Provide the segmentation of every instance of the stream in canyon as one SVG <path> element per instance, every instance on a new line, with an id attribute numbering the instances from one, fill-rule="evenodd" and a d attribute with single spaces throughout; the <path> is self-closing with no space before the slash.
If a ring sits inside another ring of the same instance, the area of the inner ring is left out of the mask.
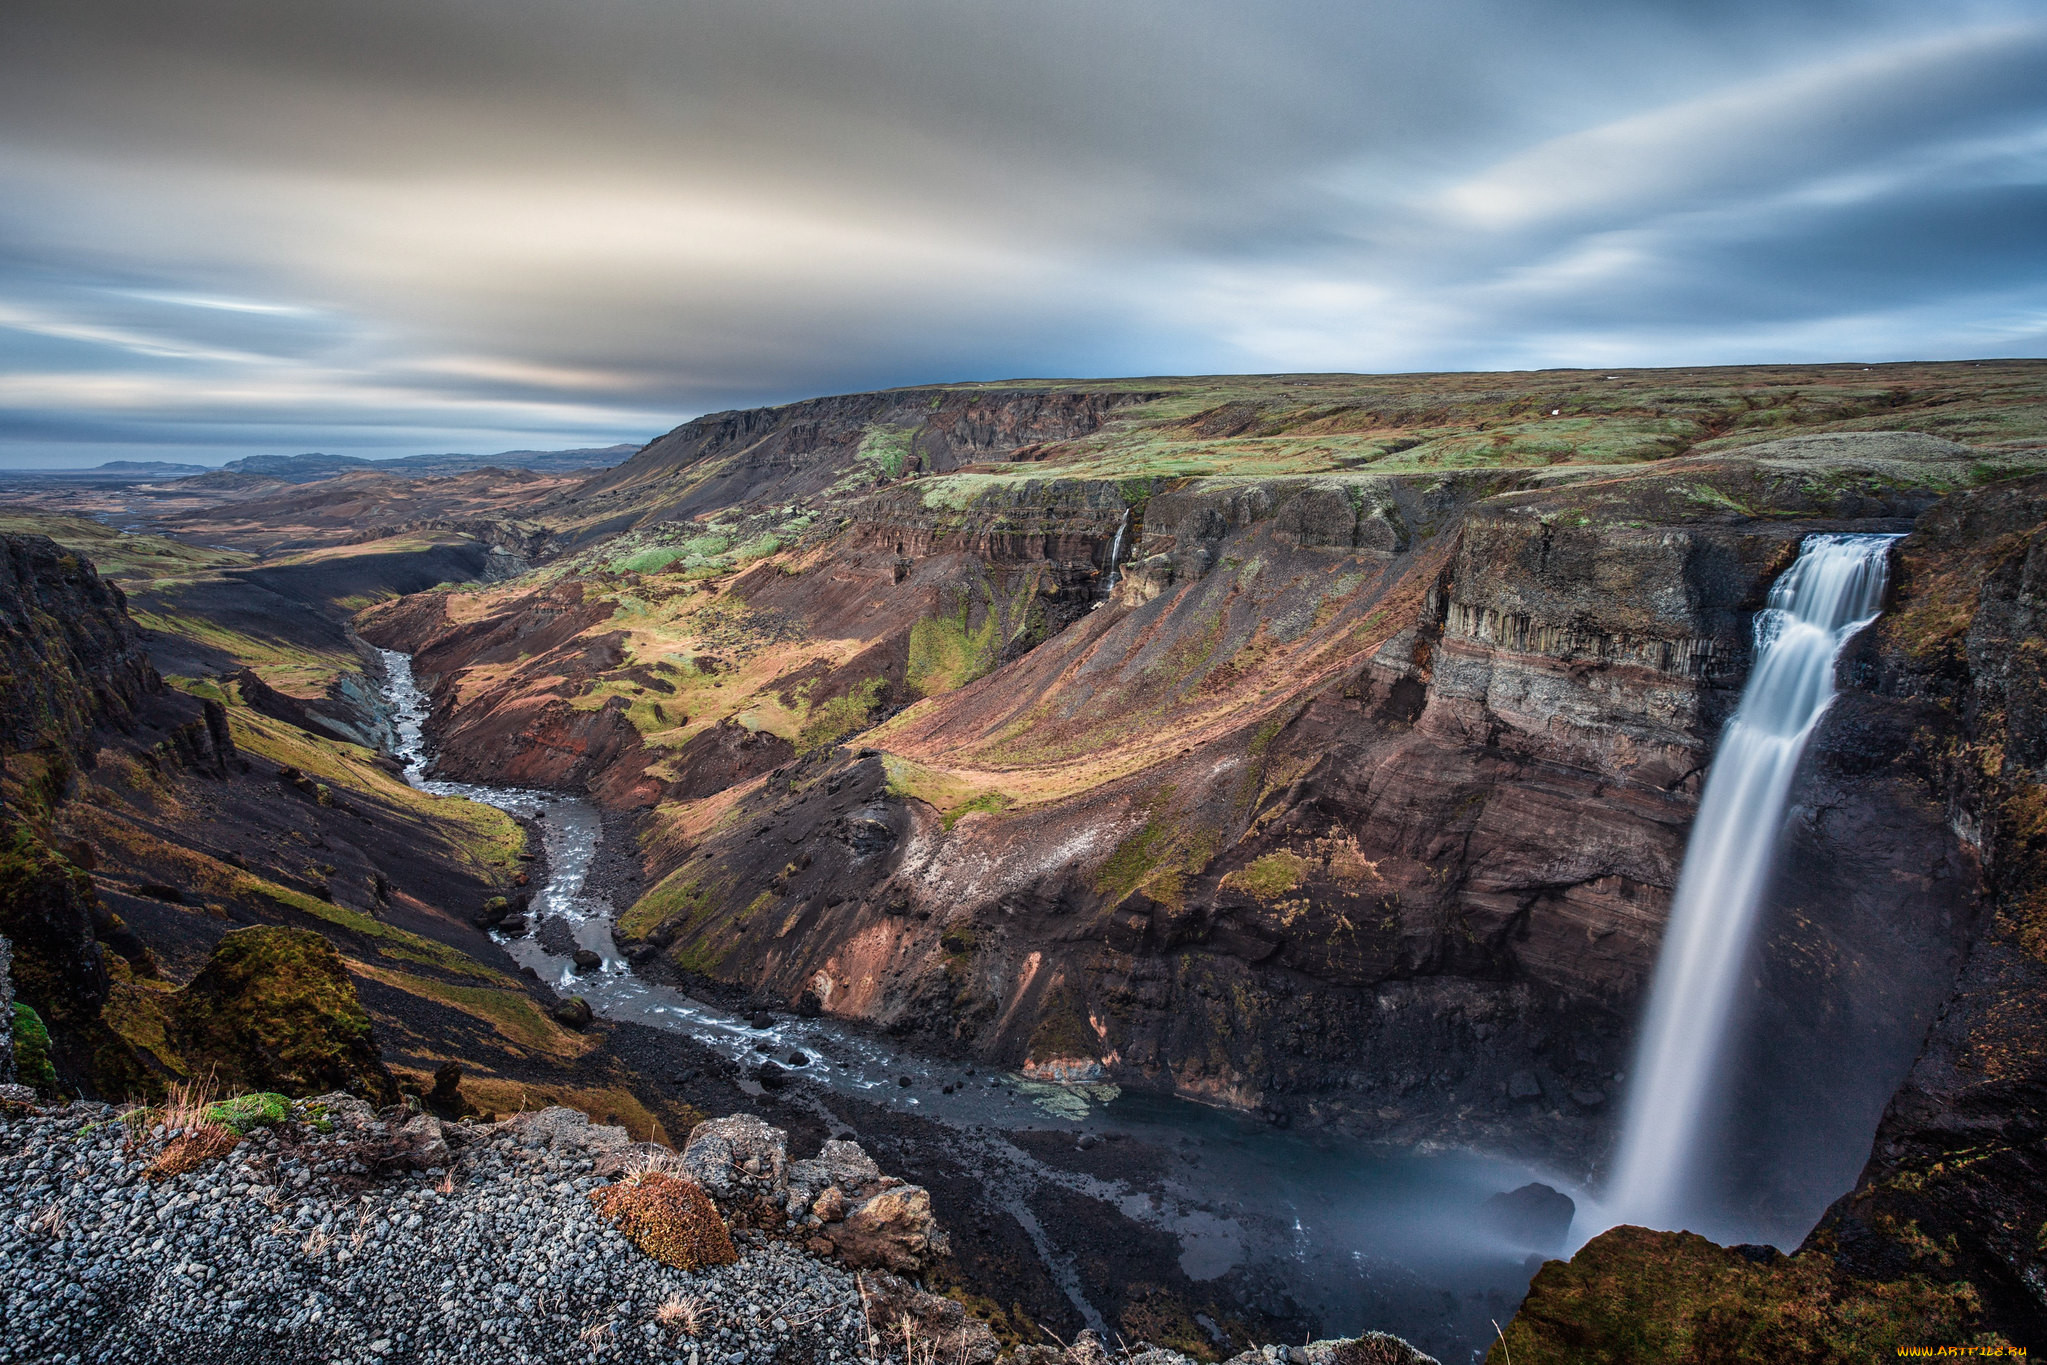
<path id="1" fill-rule="evenodd" d="M 981 1173 L 989 1189 L 1016 1192 L 996 1200 L 1025 1227 L 1041 1259 L 1084 1319 L 1108 1330 L 1070 1269 L 1087 1233 L 1042 1216 L 1049 1203 L 1031 1192 L 1058 1187 L 1116 1208 L 1124 1217 L 1177 1238 L 1180 1270 L 1197 1283 L 1241 1271 L 1238 1281 L 1276 1285 L 1309 1316 L 1322 1336 L 1378 1329 L 1399 1334 L 1450 1361 L 1477 1358 L 1519 1303 L 1535 1265 L 1561 1250 L 1564 1230 L 1516 1237 L 1487 1200 L 1538 1180 L 1564 1182 L 1509 1161 L 1462 1151 L 1375 1149 L 1275 1128 L 1251 1116 L 1105 1085 L 1060 1086 L 914 1055 L 843 1022 L 776 1015 L 767 1028 L 632 972 L 611 938 L 615 906 L 585 884 L 604 833 L 600 813 L 589 801 L 560 793 L 457 782 L 433 778 L 425 727 L 429 705 L 403 652 L 382 652 L 400 759 L 411 784 L 432 794 L 484 801 L 541 828 L 547 873 L 532 901 L 528 934 L 498 937 L 513 958 L 563 994 L 581 995 L 599 1016 L 685 1035 L 728 1058 L 747 1077 L 769 1056 L 789 1071 L 785 1101 L 809 1088 L 846 1095 L 943 1125 L 954 1134 L 963 1164 Z M 1070 1132 L 1078 1143 L 1123 1142 L 1170 1155 L 1156 1180 L 1124 1180 L 1083 1174 L 1038 1160 L 1019 1136 Z M 578 973 L 571 958 L 577 946 L 598 954 L 601 967 Z M 761 1095 L 759 1081 L 743 1079 L 742 1089 Z"/>

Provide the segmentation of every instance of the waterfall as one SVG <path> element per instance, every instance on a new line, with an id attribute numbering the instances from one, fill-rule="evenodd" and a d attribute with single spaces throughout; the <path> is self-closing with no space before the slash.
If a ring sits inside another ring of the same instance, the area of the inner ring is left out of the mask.
<path id="1" fill-rule="evenodd" d="M 1108 577 L 1103 592 L 1104 599 L 1113 594 L 1117 578 L 1117 568 L 1120 562 L 1123 544 L 1131 522 L 1131 511 L 1126 508 L 1112 541 Z"/>
<path id="2" fill-rule="evenodd" d="M 1807 538 L 1795 563 L 1778 579 L 1755 623 L 1755 660 L 1747 685 L 1714 757 L 1676 890 L 1632 1073 L 1619 1154 L 1604 1210 L 1617 1221 L 1669 1228 L 1695 1213 L 1703 1135 L 1719 1086 L 1741 976 L 1800 755 L 1833 696 L 1836 659 L 1846 642 L 1881 612 L 1891 535 L 1816 534 Z"/>

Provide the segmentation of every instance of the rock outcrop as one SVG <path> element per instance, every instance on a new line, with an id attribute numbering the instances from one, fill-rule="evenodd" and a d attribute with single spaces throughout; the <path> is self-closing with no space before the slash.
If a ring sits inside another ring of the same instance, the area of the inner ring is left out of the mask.
<path id="1" fill-rule="evenodd" d="M 723 1201 L 758 1199 L 778 1208 L 794 1227 L 809 1230 L 808 1245 L 816 1252 L 835 1255 L 847 1265 L 916 1275 L 950 1253 L 946 1237 L 933 1218 L 929 1191 L 883 1174 L 855 1142 L 828 1139 L 818 1157 L 790 1163 L 787 1158 L 787 1134 L 752 1115 L 737 1115 L 700 1124 L 692 1131 L 679 1161 L 679 1169 Z"/>
<path id="2" fill-rule="evenodd" d="M 221 939 L 207 964 L 187 985 L 162 999 L 164 1060 L 186 1076 L 206 1077 L 223 1086 L 301 1095 L 344 1090 L 384 1104 L 396 1098 L 396 1088 L 341 956 L 326 938 L 308 929 L 263 926 L 235 930 Z"/>
<path id="3" fill-rule="evenodd" d="M 145 695 L 161 687 L 125 611 L 121 589 L 101 579 L 93 565 L 42 535 L 0 535 L 0 664 L 8 676 L 0 704 L 0 745 L 16 754 L 50 746 L 75 753 L 93 725 L 132 726 Z"/>

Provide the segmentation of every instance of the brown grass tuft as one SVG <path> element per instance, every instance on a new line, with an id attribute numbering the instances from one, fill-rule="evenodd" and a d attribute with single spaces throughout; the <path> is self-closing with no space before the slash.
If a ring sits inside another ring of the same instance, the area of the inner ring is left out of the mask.
<path id="1" fill-rule="evenodd" d="M 669 1331 L 692 1337 L 700 1334 L 705 1304 L 699 1297 L 671 1294 L 655 1309 L 654 1318 L 658 1325 Z"/>
<path id="2" fill-rule="evenodd" d="M 164 1149 L 144 1170 L 145 1177 L 153 1181 L 166 1180 L 185 1173 L 207 1162 L 225 1156 L 241 1141 L 240 1137 L 223 1125 L 205 1124 L 195 1128 L 185 1130 L 167 1144 Z"/>
<path id="3" fill-rule="evenodd" d="M 633 1179 L 600 1188 L 589 1195 L 601 1214 L 643 1251 L 664 1264 L 686 1271 L 735 1263 L 739 1256 L 710 1196 L 693 1181 L 665 1173 L 650 1172 Z"/>
<path id="4" fill-rule="evenodd" d="M 224 1124 L 208 1121 L 206 1115 L 216 1099 L 215 1088 L 210 1078 L 170 1085 L 164 1105 L 148 1113 L 145 1121 L 151 1121 L 176 1134 L 144 1171 L 145 1177 L 153 1181 L 167 1180 L 227 1154 L 241 1141 L 240 1135 Z"/>

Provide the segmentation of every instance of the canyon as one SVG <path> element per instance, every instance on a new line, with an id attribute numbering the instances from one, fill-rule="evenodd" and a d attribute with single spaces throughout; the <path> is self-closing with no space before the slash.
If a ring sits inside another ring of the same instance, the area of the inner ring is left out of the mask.
<path id="1" fill-rule="evenodd" d="M 1804 1306 L 1915 1302 L 1925 1324 L 2047 1347 L 2038 1155 L 2043 1028 L 2038 597 L 2047 502 L 2047 389 L 2037 362 L 1984 365 L 946 385 L 700 417 L 597 475 L 371 475 L 213 493 L 168 483 L 100 514 L 140 536 L 26 507 L 10 536 L 7 804 L 20 829 L 9 906 L 17 991 L 46 1017 L 66 1083 L 114 1097 L 186 1067 L 165 995 L 196 977 L 227 928 L 282 918 L 334 937 L 403 1084 L 454 1058 L 494 1109 L 529 1091 L 663 1133 L 751 1077 L 700 1062 L 701 1078 L 652 1077 L 626 1024 L 564 1025 L 554 987 L 520 974 L 478 907 L 530 893 L 531 836 L 501 811 L 452 817 L 396 774 L 379 648 L 404 652 L 426 693 L 437 776 L 586 797 L 602 814 L 618 969 L 728 1010 L 827 1020 L 908 1054 L 1039 1083 L 1192 1101 L 1324 1143 L 1506 1155 L 1585 1195 L 1606 1177 L 1638 1022 L 1708 765 L 1754 660 L 1753 617 L 1811 535 L 1897 535 L 1885 614 L 1849 645 L 1791 797 L 1779 870 L 1763 894 L 1715 1176 L 1754 1256 L 1617 1230 L 1543 1269 L 1500 1346 L 1518 1359 L 1599 1359 L 1621 1300 L 1683 1342 Z M 980 1293 L 1017 1259 L 993 1241 L 962 1240 L 963 1293 Z M 1720 1327 L 1669 1323 L 1711 1279 Z M 1175 1280 L 1163 1300 L 1190 1321 L 1200 1285 Z M 1268 1298 L 1260 1328 L 1301 1311 Z"/>

